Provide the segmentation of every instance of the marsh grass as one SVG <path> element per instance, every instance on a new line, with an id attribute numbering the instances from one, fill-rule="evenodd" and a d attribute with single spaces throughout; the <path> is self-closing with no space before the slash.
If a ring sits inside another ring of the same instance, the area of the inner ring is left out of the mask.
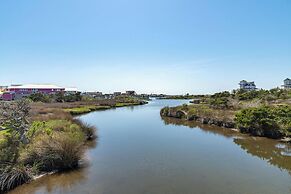
<path id="1" fill-rule="evenodd" d="M 40 171 L 44 171 L 48 172 L 57 170 L 58 171 L 62 171 L 72 169 L 78 167 L 78 165 L 83 156 L 84 151 L 83 146 L 84 143 L 78 135 L 74 134 L 70 134 L 62 132 L 55 132 L 51 135 L 44 134 L 35 138 L 34 140 L 25 151 L 23 154 L 23 160 L 26 165 L 32 165 L 36 162 Z"/>
<path id="2" fill-rule="evenodd" d="M 77 124 L 79 126 L 80 126 L 81 129 L 85 135 L 87 140 L 93 140 L 97 138 L 97 131 L 96 127 L 93 126 L 87 123 L 85 123 L 78 119 L 75 119 L 73 122 Z"/>
<path id="3" fill-rule="evenodd" d="M 109 109 L 112 107 L 110 106 L 86 106 L 82 107 L 70 108 L 64 109 L 65 112 L 69 112 L 72 115 L 78 115 L 87 113 L 98 110 L 104 110 Z"/>
<path id="4" fill-rule="evenodd" d="M 14 188 L 31 180 L 33 176 L 32 175 L 32 171 L 30 170 L 22 164 L 17 164 L 19 163 L 14 164 L 10 163 L 1 163 L 0 168 L 0 193 L 3 193 L 8 191 Z"/>

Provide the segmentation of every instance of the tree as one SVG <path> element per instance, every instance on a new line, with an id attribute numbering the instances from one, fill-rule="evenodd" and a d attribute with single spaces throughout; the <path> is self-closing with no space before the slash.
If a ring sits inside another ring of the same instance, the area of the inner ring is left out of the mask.
<path id="1" fill-rule="evenodd" d="M 9 143 L 9 150 L 11 150 L 10 155 L 11 153 L 11 157 L 7 157 L 12 160 L 10 161 L 5 161 L 8 162 L 16 163 L 17 160 L 19 156 L 19 148 L 21 143 L 26 144 L 28 143 L 28 140 L 26 136 L 26 132 L 27 132 L 29 128 L 29 124 L 28 120 L 30 108 L 29 103 L 26 99 L 23 99 L 18 101 L 12 102 L 1 102 L 0 105 L 0 128 L 3 130 L 7 130 L 10 134 L 8 138 L 7 136 L 7 140 Z"/>
<path id="2" fill-rule="evenodd" d="M 51 101 L 50 97 L 51 98 L 49 95 L 40 93 L 33 93 L 35 94 L 31 94 L 28 98 L 32 100 L 34 102 L 40 102 L 47 103 Z"/>

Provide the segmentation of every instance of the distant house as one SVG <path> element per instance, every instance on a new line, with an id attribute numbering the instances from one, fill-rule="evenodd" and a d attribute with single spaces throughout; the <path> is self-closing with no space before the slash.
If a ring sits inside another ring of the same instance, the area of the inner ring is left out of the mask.
<path id="1" fill-rule="evenodd" d="M 119 92 L 114 92 L 113 95 L 115 96 L 119 96 L 123 93 Z"/>
<path id="2" fill-rule="evenodd" d="M 11 100 L 23 98 L 35 93 L 52 94 L 65 91 L 65 88 L 53 85 L 48 85 L 50 84 L 45 85 L 29 84 L 27 85 L 12 85 L 8 87 L 7 88 L 5 92 L 2 96 L 3 100 Z"/>
<path id="3" fill-rule="evenodd" d="M 65 88 L 65 90 L 64 90 L 66 95 L 73 94 L 77 94 L 79 92 L 77 88 Z"/>
<path id="4" fill-rule="evenodd" d="M 105 94 L 102 96 L 106 99 L 112 99 L 114 97 L 113 94 Z"/>
<path id="5" fill-rule="evenodd" d="M 101 92 L 95 91 L 97 92 L 85 92 L 81 94 L 84 96 L 95 98 L 103 98 L 103 96 L 102 92 Z"/>
<path id="6" fill-rule="evenodd" d="M 291 89 L 291 79 L 288 78 L 284 80 L 284 83 L 283 88 L 286 89 Z"/>
<path id="7" fill-rule="evenodd" d="M 248 91 L 253 91 L 257 89 L 255 83 L 253 82 L 249 82 L 245 80 L 241 80 L 243 81 L 240 81 L 239 86 L 240 84 L 240 89 Z"/>
<path id="8" fill-rule="evenodd" d="M 134 91 L 126 91 L 126 95 L 132 96 L 136 95 L 136 92 Z"/>

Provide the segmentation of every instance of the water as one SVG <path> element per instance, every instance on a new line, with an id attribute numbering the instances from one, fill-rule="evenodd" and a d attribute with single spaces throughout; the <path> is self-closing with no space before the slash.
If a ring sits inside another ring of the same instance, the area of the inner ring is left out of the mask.
<path id="1" fill-rule="evenodd" d="M 86 155 L 88 165 L 72 172 L 52 175 L 41 178 L 31 183 L 17 188 L 10 193 L 68 193 L 79 194 L 83 193 L 106 194 L 191 194 L 195 193 L 232 194 L 259 194 L 291 193 L 291 166 L 290 145 L 280 143 L 277 141 L 264 138 L 250 137 L 231 130 L 174 119 L 162 119 L 159 114 L 160 109 L 165 106 L 173 106 L 189 102 L 184 100 L 154 100 L 147 105 L 121 108 L 96 112 L 81 116 L 83 120 L 98 127 L 99 138 L 96 144 L 91 145 Z"/>

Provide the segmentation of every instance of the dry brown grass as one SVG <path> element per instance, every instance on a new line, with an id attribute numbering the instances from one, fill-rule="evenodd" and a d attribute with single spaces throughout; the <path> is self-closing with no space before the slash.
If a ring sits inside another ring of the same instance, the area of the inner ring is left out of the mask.
<path id="1" fill-rule="evenodd" d="M 37 106 L 33 105 L 32 104 L 31 113 L 30 111 L 31 120 L 34 121 L 45 121 L 57 119 L 62 120 L 72 120 L 72 117 L 70 113 L 64 111 L 63 109 L 59 108 L 50 108 L 45 105 L 42 106 L 38 105 Z"/>
<path id="2" fill-rule="evenodd" d="M 43 103 L 39 102 L 35 103 L 31 103 L 31 109 L 30 114 L 32 122 L 33 121 L 45 121 L 57 119 L 60 120 L 72 120 L 72 115 L 68 112 L 64 111 L 64 109 L 77 108 L 83 107 L 86 106 L 93 106 L 100 105 L 98 104 L 104 101 L 97 102 L 97 101 L 90 102 L 92 101 L 85 102 L 79 101 L 81 102 L 63 103 Z"/>

